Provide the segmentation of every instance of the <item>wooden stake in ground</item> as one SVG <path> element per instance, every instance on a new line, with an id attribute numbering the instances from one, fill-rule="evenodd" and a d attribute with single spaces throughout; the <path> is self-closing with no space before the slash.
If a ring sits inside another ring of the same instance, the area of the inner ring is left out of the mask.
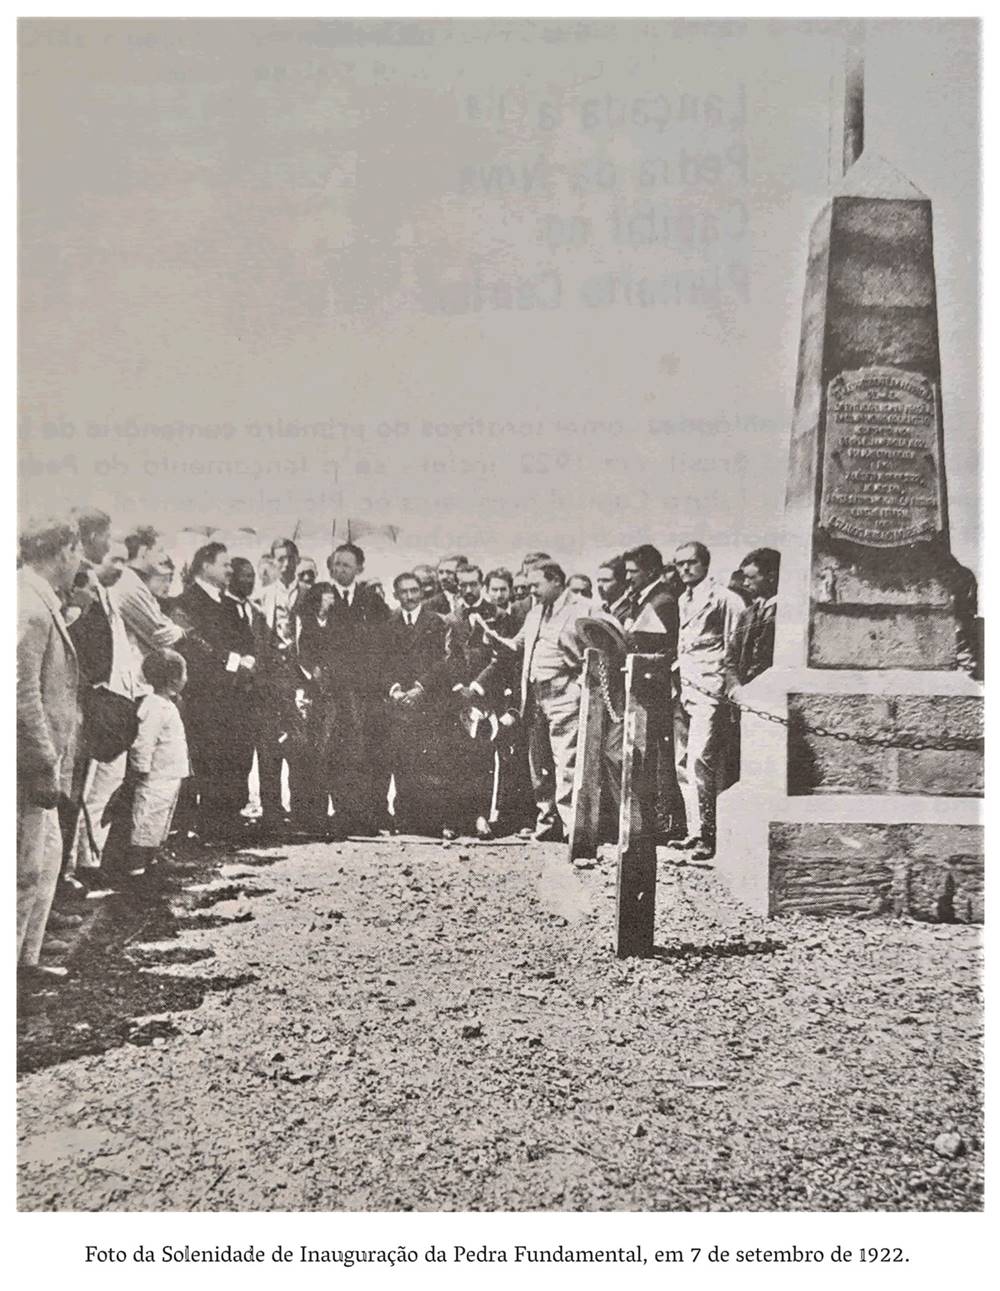
<path id="1" fill-rule="evenodd" d="M 619 958 L 634 956 L 649 957 L 653 954 L 656 881 L 656 773 L 656 753 L 652 745 L 659 725 L 649 710 L 660 703 L 667 684 L 663 658 L 656 656 L 630 653 L 626 662 L 625 677 L 626 685 L 616 907 L 615 950 Z"/>
<path id="2" fill-rule="evenodd" d="M 603 768 L 603 747 L 606 729 L 606 714 L 600 691 L 600 652 L 593 647 L 585 651 L 572 810 L 569 833 L 569 855 L 571 860 L 596 857 L 598 853 L 602 798 Z"/>

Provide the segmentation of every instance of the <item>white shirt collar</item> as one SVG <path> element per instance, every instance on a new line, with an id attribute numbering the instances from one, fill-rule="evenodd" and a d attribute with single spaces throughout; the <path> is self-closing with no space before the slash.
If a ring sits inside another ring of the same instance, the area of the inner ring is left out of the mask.
<path id="1" fill-rule="evenodd" d="M 346 599 L 348 606 L 353 608 L 353 601 L 357 586 L 357 582 L 353 581 L 346 589 L 339 584 L 334 584 L 335 589 L 340 597 Z"/>
<path id="2" fill-rule="evenodd" d="M 194 583 L 199 587 L 217 603 L 221 603 L 222 595 L 221 589 L 208 583 L 200 577 L 195 577 Z"/>
<path id="3" fill-rule="evenodd" d="M 422 608 L 422 604 L 418 604 L 414 610 L 407 611 L 406 609 L 402 611 L 404 623 L 415 625 L 419 618 Z"/>

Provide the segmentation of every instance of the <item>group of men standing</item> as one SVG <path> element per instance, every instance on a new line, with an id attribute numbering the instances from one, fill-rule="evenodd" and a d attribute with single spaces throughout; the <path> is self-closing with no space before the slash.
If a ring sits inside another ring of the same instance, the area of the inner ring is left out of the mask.
<path id="1" fill-rule="evenodd" d="M 738 774 L 738 725 L 734 722 L 733 693 L 772 664 L 779 553 L 763 548 L 749 553 L 740 566 L 739 592 L 714 580 L 709 573 L 711 555 L 705 545 L 695 541 L 678 547 L 669 566 L 652 544 L 642 544 L 606 561 L 598 570 L 599 607 L 570 590 L 558 567 L 538 565 L 528 574 L 536 604 L 514 646 L 522 648 L 522 706 L 529 735 L 532 775 L 540 807 L 537 836 L 556 839 L 569 829 L 578 739 L 583 642 L 576 625 L 581 616 L 612 621 L 620 628 L 622 652 L 653 656 L 656 691 L 648 708 L 652 725 L 649 744 L 655 767 L 657 838 L 703 860 L 715 855 L 715 798 Z M 616 712 L 605 729 L 604 747 L 605 773 L 613 819 L 605 822 L 605 832 L 615 835 L 622 754 L 622 713 Z M 554 813 L 539 790 L 545 783 L 544 763 L 549 752 L 554 766 Z"/>
<path id="2" fill-rule="evenodd" d="M 179 698 L 192 770 L 178 810 L 183 833 L 210 842 L 243 839 L 252 766 L 256 763 L 260 800 L 259 835 L 333 839 L 390 830 L 444 837 L 518 832 L 544 841 L 565 837 L 572 809 L 584 651 L 580 619 L 601 619 L 620 630 L 626 650 L 660 657 L 664 682 L 657 741 L 658 831 L 662 839 L 709 857 L 714 849 L 715 795 L 725 780 L 732 725 L 725 696 L 771 663 L 778 554 L 762 548 L 744 560 L 740 595 L 709 577 L 710 554 L 700 542 L 682 545 L 668 567 L 655 547 L 643 544 L 605 562 L 598 572 L 599 601 L 591 598 L 589 577 L 568 575 L 546 552 L 530 552 L 519 571 L 484 569 L 460 555 L 405 571 L 394 579 L 395 610 L 364 577 L 364 552 L 349 542 L 331 552 L 324 581 L 290 539 L 277 539 L 258 567 L 211 541 L 194 553 L 179 597 L 169 598 L 170 564 L 161 536 L 149 526 L 135 528 L 113 554 L 109 516 L 83 509 L 67 521 L 31 522 L 21 534 L 18 702 L 18 937 L 23 961 L 34 963 L 60 867 L 68 883 L 83 887 L 100 883 L 108 839 L 108 806 L 125 778 L 127 749 L 97 738 L 116 702 L 134 703 L 146 692 L 142 661 L 153 651 L 177 651 L 186 662 L 187 684 Z M 621 760 L 621 724 L 610 723 L 605 753 L 613 788 Z"/>

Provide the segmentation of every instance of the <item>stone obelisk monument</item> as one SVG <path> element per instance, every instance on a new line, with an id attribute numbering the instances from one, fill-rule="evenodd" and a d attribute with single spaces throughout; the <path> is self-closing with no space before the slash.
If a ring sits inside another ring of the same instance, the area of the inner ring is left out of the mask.
<path id="1" fill-rule="evenodd" d="M 982 917 L 982 688 L 957 667 L 958 616 L 970 579 L 950 551 L 931 201 L 886 162 L 864 150 L 864 72 L 861 51 L 852 44 L 846 63 L 842 179 L 811 228 L 790 450 L 774 667 L 741 691 L 740 702 L 779 716 L 780 724 L 743 712 L 741 781 L 719 798 L 718 874 L 754 909 L 768 913 L 907 913 L 925 919 L 979 921 Z"/>

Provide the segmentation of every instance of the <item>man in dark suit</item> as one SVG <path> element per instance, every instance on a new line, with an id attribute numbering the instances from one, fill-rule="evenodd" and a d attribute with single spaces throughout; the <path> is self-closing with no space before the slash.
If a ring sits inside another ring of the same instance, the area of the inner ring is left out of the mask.
<path id="1" fill-rule="evenodd" d="M 419 580 L 409 572 L 398 575 L 392 587 L 401 608 L 393 613 L 386 627 L 382 660 L 382 689 L 389 716 L 389 764 L 395 783 L 395 821 L 398 831 L 435 835 L 450 827 L 453 769 L 442 754 L 439 728 L 453 673 L 446 655 L 446 627 L 442 618 L 423 604 Z"/>
<path id="2" fill-rule="evenodd" d="M 453 613 L 459 600 L 458 571 L 469 564 L 467 558 L 462 553 L 440 558 L 437 567 L 438 592 L 426 601 L 427 608 L 442 615 L 447 615 Z"/>
<path id="3" fill-rule="evenodd" d="M 657 828 L 660 839 L 683 838 L 685 833 L 682 800 L 676 778 L 670 700 L 670 673 L 677 656 L 678 630 L 678 604 L 666 581 L 662 556 L 658 549 L 648 543 L 625 552 L 623 557 L 626 580 L 630 589 L 627 611 L 623 620 L 628 652 L 653 655 L 662 660 L 664 686 L 662 707 L 650 716 L 655 719 L 656 731 L 652 745 L 656 748 Z"/>
<path id="4" fill-rule="evenodd" d="M 231 765 L 234 793 L 238 782 L 242 785 L 240 811 L 245 806 L 248 796 L 248 783 L 256 747 L 262 732 L 261 715 L 263 707 L 262 693 L 263 661 L 268 635 L 263 615 L 251 600 L 256 580 L 256 573 L 252 562 L 242 557 L 232 557 L 229 584 L 223 594 L 222 602 L 234 621 L 235 646 L 242 658 L 253 657 L 255 665 L 240 678 L 239 694 L 243 701 L 233 715 Z"/>
<path id="5" fill-rule="evenodd" d="M 333 835 L 345 838 L 351 833 L 375 835 L 388 813 L 384 782 L 376 780 L 376 767 L 383 758 L 384 729 L 377 686 L 378 659 L 390 610 L 376 590 L 358 581 L 365 560 L 363 550 L 350 542 L 339 545 L 326 561 L 334 596 L 328 616 L 322 685 L 330 734 L 327 765 L 321 769 L 334 808 Z"/>
<path id="6" fill-rule="evenodd" d="M 520 662 L 516 654 L 486 639 L 478 623 L 470 643 L 469 658 L 473 680 L 470 690 L 478 692 L 491 713 L 495 727 L 496 777 L 493 800 L 495 804 L 495 833 L 506 834 L 530 827 L 535 817 L 535 801 L 529 766 L 527 741 L 520 713 Z M 513 578 L 509 570 L 497 567 L 485 576 L 486 604 L 481 617 L 491 630 L 507 641 L 515 638 L 523 626 L 524 616 L 513 608 Z M 478 678 L 484 679 L 484 684 L 475 685 Z"/>
<path id="7" fill-rule="evenodd" d="M 740 570 L 745 588 L 754 598 L 738 619 L 734 633 L 727 649 L 725 665 L 728 691 L 748 683 L 772 666 L 773 660 L 780 555 L 775 549 L 761 548 L 751 551 L 741 562 Z"/>
<path id="8" fill-rule="evenodd" d="M 494 651 L 483 635 L 482 623 L 493 619 L 497 610 L 484 593 L 483 571 L 479 566 L 468 564 L 457 569 L 458 599 L 451 613 L 446 616 L 446 653 L 452 672 L 452 699 L 439 727 L 443 755 L 462 771 L 455 778 L 452 800 L 454 810 L 453 824 L 463 832 L 474 832 L 480 838 L 491 838 L 490 820 L 494 795 L 494 747 L 492 738 L 494 726 L 488 719 L 488 709 L 470 696 L 468 685 L 490 662 Z"/>
<path id="9" fill-rule="evenodd" d="M 199 834 L 203 842 L 231 840 L 240 830 L 240 812 L 246 800 L 245 740 L 233 737 L 251 690 L 256 657 L 247 650 L 252 644 L 252 629 L 235 614 L 223 597 L 232 571 L 226 546 L 212 541 L 196 551 L 191 564 L 191 581 L 175 605 L 175 619 L 185 628 L 185 636 L 178 646 L 187 661 L 189 676 L 183 699 L 183 713 L 190 751 L 194 789 L 198 804 Z"/>
<path id="10" fill-rule="evenodd" d="M 489 658 L 489 651 L 481 632 L 472 623 L 473 616 L 492 616 L 492 607 L 484 594 L 483 571 L 478 565 L 466 565 L 457 571 L 457 597 L 450 611 L 442 613 L 447 629 L 447 654 L 454 661 L 457 680 L 464 682 L 476 674 Z M 484 655 L 483 661 L 478 669 L 474 663 Z"/>

